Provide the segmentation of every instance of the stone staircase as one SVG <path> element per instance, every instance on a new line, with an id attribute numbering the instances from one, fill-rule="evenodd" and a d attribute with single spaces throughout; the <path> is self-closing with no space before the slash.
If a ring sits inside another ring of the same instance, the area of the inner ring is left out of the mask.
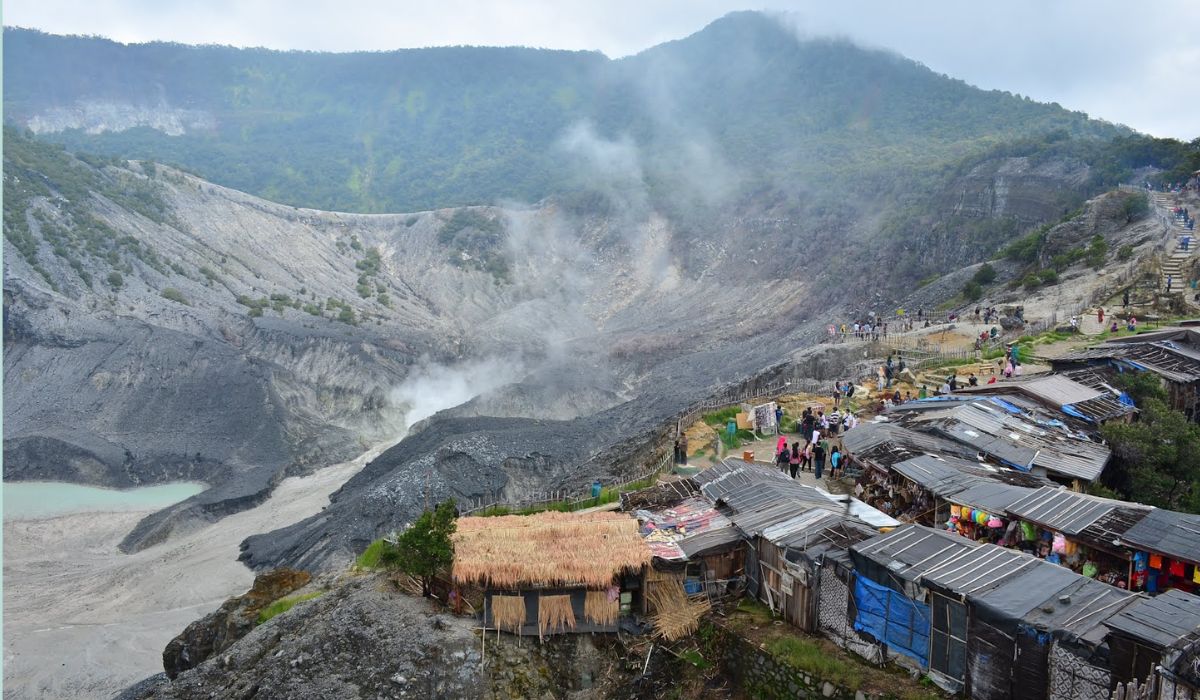
<path id="1" fill-rule="evenodd" d="M 1161 268 L 1160 290 L 1173 294 L 1186 292 L 1189 284 L 1189 275 L 1192 259 L 1197 251 L 1196 231 L 1186 231 L 1181 219 L 1170 211 L 1176 204 L 1173 196 L 1169 193 L 1152 192 L 1151 199 L 1157 214 L 1164 217 L 1167 221 L 1169 242 L 1167 253 Z M 1183 248 L 1183 241 L 1186 237 L 1190 239 L 1188 247 Z"/>

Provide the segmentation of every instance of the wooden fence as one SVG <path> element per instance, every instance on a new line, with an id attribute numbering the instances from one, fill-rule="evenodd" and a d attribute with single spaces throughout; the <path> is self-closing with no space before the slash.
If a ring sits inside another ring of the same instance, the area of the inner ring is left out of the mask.
<path id="1" fill-rule="evenodd" d="M 594 500 L 590 485 L 580 490 L 563 489 L 528 493 L 518 498 L 503 498 L 497 493 L 463 502 L 467 507 L 460 508 L 460 514 L 467 515 L 489 509 L 502 507 L 516 511 L 528 509 L 543 509 L 553 506 L 562 506 L 570 510 L 574 510 Z M 619 490 L 639 481 L 645 480 L 664 471 L 672 462 L 673 455 L 667 454 L 641 472 L 617 482 L 606 484 L 605 488 Z"/>

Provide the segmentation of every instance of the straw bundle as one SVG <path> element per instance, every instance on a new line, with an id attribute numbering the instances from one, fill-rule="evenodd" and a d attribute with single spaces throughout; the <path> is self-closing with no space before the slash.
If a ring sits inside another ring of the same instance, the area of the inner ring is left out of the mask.
<path id="1" fill-rule="evenodd" d="M 687 595 L 684 589 L 681 576 L 670 579 L 665 579 L 646 589 L 647 601 L 654 612 L 649 619 L 657 634 L 668 642 L 690 635 L 698 629 L 700 617 L 712 607 L 707 599 L 691 600 Z"/>
<path id="2" fill-rule="evenodd" d="M 493 623 L 497 629 L 510 631 L 518 634 L 526 619 L 526 609 L 524 597 L 519 595 L 494 595 L 491 599 L 491 608 Z"/>
<path id="3" fill-rule="evenodd" d="M 590 590 L 586 592 L 585 603 L 585 616 L 592 622 L 598 625 L 611 625 L 617 621 L 619 614 L 619 600 L 615 598 L 610 599 L 608 591 L 596 591 Z"/>
<path id="4" fill-rule="evenodd" d="M 539 595 L 538 610 L 539 638 L 546 634 L 575 628 L 576 623 L 570 595 Z"/>
<path id="5" fill-rule="evenodd" d="M 514 589 L 526 586 L 583 586 L 596 589 L 608 587 L 617 575 L 626 570 L 637 570 L 650 562 L 651 553 L 639 534 L 637 521 L 622 513 L 602 512 L 580 514 L 547 512 L 528 516 L 466 517 L 458 519 L 454 540 L 455 554 L 452 574 L 455 582 L 461 584 L 473 583 L 492 588 Z"/>

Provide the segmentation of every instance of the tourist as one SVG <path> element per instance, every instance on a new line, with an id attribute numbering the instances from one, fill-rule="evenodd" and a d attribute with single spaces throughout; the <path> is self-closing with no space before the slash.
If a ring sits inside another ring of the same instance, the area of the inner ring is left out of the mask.
<path id="1" fill-rule="evenodd" d="M 845 431 L 848 431 L 857 426 L 857 417 L 852 412 L 848 411 L 843 418 L 843 426 Z"/>
<path id="2" fill-rule="evenodd" d="M 687 435 L 683 434 L 679 440 L 679 463 L 686 466 L 688 459 L 688 442 Z"/>
<path id="3" fill-rule="evenodd" d="M 1136 332 L 1137 320 L 1135 316 L 1130 316 L 1127 325 L 1127 329 L 1131 332 Z"/>
<path id="4" fill-rule="evenodd" d="M 775 452 L 777 457 L 781 453 L 787 452 L 787 440 L 785 436 L 780 435 L 777 441 Z"/>
<path id="5" fill-rule="evenodd" d="M 892 403 L 898 405 L 902 403 L 901 395 L 899 389 L 896 389 L 892 397 Z"/>
<path id="6" fill-rule="evenodd" d="M 821 480 L 825 464 L 826 450 L 824 441 L 816 443 L 813 449 L 814 465 L 814 477 Z"/>
<path id="7" fill-rule="evenodd" d="M 974 372 L 969 375 L 968 382 L 969 386 L 973 387 L 978 386 L 978 379 Z"/>
<path id="8" fill-rule="evenodd" d="M 1119 332 L 1119 327 L 1117 321 L 1113 320 L 1110 327 L 1110 333 L 1115 334 Z"/>
<path id="9" fill-rule="evenodd" d="M 782 432 L 781 425 L 782 427 L 782 420 L 784 411 L 780 405 L 776 404 L 775 412 L 776 426 L 776 434 L 781 434 Z"/>
<path id="10" fill-rule="evenodd" d="M 795 480 L 801 461 L 799 442 L 793 442 L 789 458 L 790 477 Z"/>
<path id="11" fill-rule="evenodd" d="M 841 425 L 841 415 L 838 409 L 835 407 L 828 417 L 829 427 L 830 433 L 833 435 L 837 435 Z"/>
<path id="12" fill-rule="evenodd" d="M 928 394 L 926 385 L 922 385 L 919 390 L 918 399 L 923 400 L 927 398 Z"/>
<path id="13" fill-rule="evenodd" d="M 776 464 L 782 472 L 787 472 L 789 467 L 790 457 L 790 452 L 787 448 L 786 440 L 782 449 L 778 451 L 776 458 Z"/>
<path id="14" fill-rule="evenodd" d="M 677 438 L 674 442 L 674 464 L 682 464 L 680 453 L 680 442 Z"/>
<path id="15" fill-rule="evenodd" d="M 1098 322 L 1103 328 L 1104 320 L 1104 311 L 1103 307 L 1099 307 L 1097 313 Z"/>
<path id="16" fill-rule="evenodd" d="M 801 471 L 812 471 L 813 467 L 813 442 L 807 442 L 801 452 Z"/>
<path id="17" fill-rule="evenodd" d="M 841 464 L 842 456 L 839 447 L 835 446 L 832 447 L 830 454 L 830 479 L 838 479 L 841 475 Z"/>
<path id="18" fill-rule="evenodd" d="M 839 407 L 840 402 L 842 394 L 842 386 L 840 381 L 835 381 L 835 386 L 832 395 L 833 403 L 835 410 Z"/>

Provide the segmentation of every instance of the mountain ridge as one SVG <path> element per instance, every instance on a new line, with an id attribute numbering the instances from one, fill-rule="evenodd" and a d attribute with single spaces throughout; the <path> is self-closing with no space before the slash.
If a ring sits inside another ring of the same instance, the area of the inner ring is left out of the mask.
<path id="1" fill-rule="evenodd" d="M 619 143 L 625 137 L 640 153 L 640 172 L 660 199 L 674 200 L 681 170 L 738 180 L 722 194 L 736 198 L 766 185 L 783 191 L 831 178 L 842 184 L 856 180 L 850 169 L 885 157 L 902 167 L 927 168 L 1008 137 L 1065 129 L 1080 138 L 1121 134 L 1124 130 L 1059 108 L 969 86 L 892 53 L 862 48 L 841 40 L 802 40 L 775 20 L 756 13 L 734 13 L 687 37 L 616 60 L 593 53 L 520 48 L 444 47 L 372 53 L 329 54 L 155 44 L 129 46 L 6 29 L 6 117 L 9 123 L 31 126 L 75 149 L 171 163 L 231 187 L 287 204 L 361 212 L 401 211 L 516 200 L 533 201 L 593 184 L 579 179 L 577 157 L 561 146 L 580 123 L 592 124 L 598 138 Z M 689 198 L 688 205 L 707 204 L 702 196 Z M 130 127 L 104 132 L 105 124 Z"/>

